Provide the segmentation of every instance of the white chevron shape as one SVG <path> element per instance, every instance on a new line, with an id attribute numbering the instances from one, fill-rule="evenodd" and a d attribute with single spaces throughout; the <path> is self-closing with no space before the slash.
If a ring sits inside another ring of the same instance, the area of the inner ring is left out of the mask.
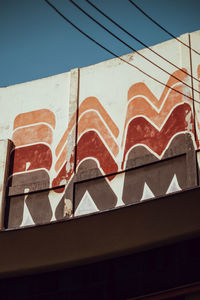
<path id="1" fill-rule="evenodd" d="M 99 211 L 99 210 L 95 204 L 91 196 L 88 191 L 86 191 L 79 204 L 76 210 L 75 215 L 75 216 L 87 214 L 92 213 Z"/>
<path id="2" fill-rule="evenodd" d="M 35 224 L 31 216 L 27 206 L 25 201 L 24 204 L 23 218 L 22 222 L 20 226 L 22 226 L 35 225 Z"/>
<path id="3" fill-rule="evenodd" d="M 141 201 L 151 198 L 155 197 L 155 196 L 145 181 L 143 192 L 143 193 L 142 197 L 140 201 Z"/>
<path id="4" fill-rule="evenodd" d="M 166 193 L 167 194 L 182 190 L 179 185 L 178 182 L 176 174 L 174 174 L 173 178 L 170 184 Z"/>

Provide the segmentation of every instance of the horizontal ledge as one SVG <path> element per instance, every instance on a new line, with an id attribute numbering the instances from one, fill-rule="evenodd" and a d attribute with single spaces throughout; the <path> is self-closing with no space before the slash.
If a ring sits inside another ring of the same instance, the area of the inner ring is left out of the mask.
<path id="1" fill-rule="evenodd" d="M 0 277 L 14 276 L 54 270 L 81 265 L 119 256 L 125 255 L 182 240 L 198 236 L 200 235 L 200 224 L 199 220 L 200 200 L 200 187 L 186 190 L 161 197 L 103 212 L 61 221 L 37 226 L 8 230 L 0 232 Z"/>

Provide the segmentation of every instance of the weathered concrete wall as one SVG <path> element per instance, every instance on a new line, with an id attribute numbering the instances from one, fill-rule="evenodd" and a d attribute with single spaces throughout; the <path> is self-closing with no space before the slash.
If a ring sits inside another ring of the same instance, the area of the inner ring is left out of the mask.
<path id="1" fill-rule="evenodd" d="M 10 204 L 8 223 L 8 227 L 15 227 L 48 222 L 55 219 L 54 212 L 61 195 L 53 191 L 49 192 L 48 189 L 52 186 L 57 174 L 56 167 L 59 163 L 56 153 L 56 149 L 65 131 L 68 126 L 70 114 L 72 107 L 70 99 L 70 87 L 74 71 L 39 80 L 13 86 L 1 89 L 1 97 L 0 101 L 1 105 L 5 109 L 1 113 L 1 138 L 8 138 L 12 140 L 15 146 L 11 154 L 11 164 L 8 185 L 9 187 L 8 192 Z M 71 135 L 71 143 L 75 144 L 74 135 Z M 76 83 L 73 77 L 73 84 L 77 84 Z M 66 183 L 62 181 L 60 184 Z M 45 190 L 39 193 L 40 190 Z M 36 193 L 29 193 L 36 191 Z"/>
<path id="2" fill-rule="evenodd" d="M 190 53 L 189 49 L 175 40 L 154 46 L 153 49 L 177 67 L 176 68 L 151 52 L 147 49 L 141 50 L 141 54 L 148 58 L 150 62 L 146 60 L 137 53 L 124 56 L 123 60 L 128 61 L 128 64 L 117 59 L 86 68 L 80 70 L 79 113 L 76 172 L 75 181 L 79 182 L 85 179 L 101 176 L 101 179 L 76 184 L 75 195 L 75 215 L 113 208 L 120 205 L 139 202 L 152 197 L 162 195 L 196 185 L 196 159 L 194 153 L 196 147 L 193 108 L 191 82 Z M 185 44 L 189 45 L 189 34 L 179 37 Z M 160 66 L 162 70 L 155 66 L 152 62 Z"/>
<path id="3" fill-rule="evenodd" d="M 48 222 L 62 218 L 105 210 L 163 195 L 197 185 L 196 151 L 199 147 L 200 126 L 199 103 L 192 100 L 200 101 L 199 92 L 200 66 L 200 56 L 188 48 L 191 46 L 200 52 L 200 32 L 182 35 L 180 38 L 187 47 L 174 39 L 151 48 L 169 61 L 164 60 L 148 49 L 95 65 L 55 76 L 6 88 L 0 89 L 0 102 L 4 110 L 0 119 L 1 138 L 13 140 L 15 147 L 11 155 L 11 165 L 8 183 L 8 198 L 9 204 L 8 227 L 18 227 Z M 10 102 L 13 108 L 10 112 Z"/>

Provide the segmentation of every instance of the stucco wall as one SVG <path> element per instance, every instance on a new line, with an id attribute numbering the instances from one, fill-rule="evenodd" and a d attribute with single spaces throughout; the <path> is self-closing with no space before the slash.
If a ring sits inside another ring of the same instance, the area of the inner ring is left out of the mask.
<path id="1" fill-rule="evenodd" d="M 7 227 L 17 227 L 43 223 L 88 213 L 96 212 L 146 200 L 197 185 L 196 154 L 199 148 L 200 127 L 199 106 L 200 55 L 188 48 L 190 46 L 200 52 L 200 31 L 178 37 L 185 44 L 172 40 L 152 47 L 153 53 L 148 49 L 81 69 L 35 81 L 0 89 L 0 104 L 3 108 L 0 119 L 1 139 L 11 139 L 16 147 L 11 152 L 11 164 L 8 184 Z M 159 53 L 165 60 L 155 54 Z"/>

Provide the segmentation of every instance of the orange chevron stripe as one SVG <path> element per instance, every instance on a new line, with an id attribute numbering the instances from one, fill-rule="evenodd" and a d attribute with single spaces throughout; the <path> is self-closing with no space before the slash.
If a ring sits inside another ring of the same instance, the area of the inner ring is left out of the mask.
<path id="1" fill-rule="evenodd" d="M 51 125 L 54 129 L 56 123 L 55 116 L 53 112 L 47 109 L 40 109 L 42 110 L 37 110 L 17 115 L 17 116 L 14 121 L 14 125 L 13 129 L 15 129 L 19 127 L 30 125 L 41 122 L 49 123 L 47 124 Z"/>
<path id="2" fill-rule="evenodd" d="M 118 137 L 119 133 L 119 129 L 118 128 L 113 121 L 106 111 L 97 98 L 93 97 L 87 97 L 81 104 L 79 110 L 79 118 L 85 111 L 93 109 L 98 111 L 109 128 L 115 137 Z M 56 154 L 56 156 L 58 156 L 67 140 L 69 133 L 72 129 L 76 122 L 76 114 L 75 112 L 72 118 L 69 123 L 68 127 L 62 137 L 57 147 L 55 152 Z"/>
<path id="3" fill-rule="evenodd" d="M 109 148 L 115 157 L 118 154 L 119 150 L 117 143 L 116 143 L 108 130 L 105 125 L 100 118 L 97 112 L 95 111 L 88 111 L 80 118 L 78 126 L 78 137 L 80 137 L 82 133 L 89 130 L 94 129 L 99 132 L 107 144 Z M 66 145 L 63 150 L 57 161 L 55 165 L 55 168 L 56 172 L 58 171 L 63 164 L 66 159 L 67 151 L 67 145 Z"/>
<path id="4" fill-rule="evenodd" d="M 198 78 L 200 78 L 200 65 L 198 65 L 197 70 Z"/>
<path id="5" fill-rule="evenodd" d="M 179 103 L 182 103 L 182 95 L 172 90 L 171 90 L 160 112 L 157 112 L 151 105 L 147 100 L 141 97 L 134 98 L 131 102 L 129 102 L 127 110 L 127 114 L 125 124 L 125 129 L 130 119 L 135 118 L 133 117 L 141 115 L 145 116 L 153 122 L 157 127 L 161 127 L 161 126 L 170 112 L 173 107 Z M 176 88 L 181 92 L 183 92 L 183 88 L 184 87 L 180 86 Z"/>
<path id="6" fill-rule="evenodd" d="M 88 111 L 79 119 L 78 132 L 78 136 L 79 136 L 85 131 L 91 130 L 94 129 L 99 132 L 107 144 L 109 149 L 110 149 L 114 156 L 116 156 L 117 155 L 119 151 L 119 147 L 118 146 L 111 135 L 102 121 L 98 115 L 98 113 L 94 111 Z"/>
<path id="7" fill-rule="evenodd" d="M 55 170 L 57 173 L 63 164 L 65 160 L 66 162 L 67 152 L 67 146 L 66 144 L 62 152 L 61 153 L 61 154 L 56 162 L 55 166 Z"/>
<path id="8" fill-rule="evenodd" d="M 56 148 L 55 152 L 56 156 L 58 156 L 63 147 L 67 140 L 69 134 L 74 126 L 75 126 L 76 122 L 76 112 L 75 112 L 72 117 L 69 123 L 67 128 L 62 137 Z"/>
<path id="9" fill-rule="evenodd" d="M 142 95 L 146 97 L 158 108 L 160 108 L 170 88 L 166 86 L 163 91 L 162 95 L 161 96 L 158 100 L 148 87 L 144 83 L 140 82 L 131 86 L 128 92 L 128 101 L 134 97 L 140 95 Z M 188 75 L 184 73 L 180 70 L 173 72 L 173 75 L 177 77 L 178 79 L 183 81 Z M 170 76 L 169 81 L 168 79 L 167 85 L 171 87 L 173 85 L 179 82 L 179 81 L 175 79 L 176 78 Z M 182 69 L 186 72 L 188 71 L 186 69 Z M 174 89 L 177 89 L 177 87 L 174 87 Z"/>
<path id="10" fill-rule="evenodd" d="M 51 128 L 50 129 L 47 125 L 41 124 L 37 125 L 35 125 L 33 126 L 20 128 L 16 130 L 13 134 L 12 138 L 15 145 L 16 146 L 20 146 L 35 143 L 40 143 L 42 142 L 47 143 L 50 145 L 52 144 L 53 134 Z"/>
<path id="11" fill-rule="evenodd" d="M 81 104 L 79 110 L 79 116 L 80 118 L 81 114 L 88 110 L 93 109 L 98 111 L 113 134 L 116 138 L 118 137 L 119 133 L 119 129 L 106 111 L 102 105 L 96 97 L 87 97 Z"/>

